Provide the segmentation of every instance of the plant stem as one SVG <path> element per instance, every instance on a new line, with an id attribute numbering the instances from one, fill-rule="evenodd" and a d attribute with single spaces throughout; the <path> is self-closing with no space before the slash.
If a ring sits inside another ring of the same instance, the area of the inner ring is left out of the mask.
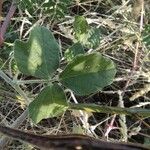
<path id="1" fill-rule="evenodd" d="M 136 116 L 134 117 L 138 116 L 145 117 L 149 117 L 150 115 L 150 111 L 148 109 L 138 108 L 125 108 L 117 107 L 105 106 L 93 104 L 76 104 L 70 103 L 69 105 L 69 109 L 82 110 L 89 112 L 105 113 L 116 114 L 132 115 Z"/>

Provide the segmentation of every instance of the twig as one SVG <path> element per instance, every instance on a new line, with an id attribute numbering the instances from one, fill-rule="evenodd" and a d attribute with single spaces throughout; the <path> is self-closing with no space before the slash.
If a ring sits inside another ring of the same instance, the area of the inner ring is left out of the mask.
<path id="1" fill-rule="evenodd" d="M 110 123 L 108 126 L 108 127 L 105 133 L 105 138 L 106 136 L 108 140 L 108 136 L 111 131 L 111 130 L 116 129 L 118 129 L 118 127 L 114 127 L 114 124 L 113 126 L 116 116 L 116 114 L 114 114 Z"/>
<path id="2" fill-rule="evenodd" d="M 27 117 L 28 113 L 28 109 L 26 109 L 15 121 L 12 125 L 9 126 L 12 128 L 18 128 L 21 124 Z M 4 149 L 4 148 L 6 145 L 11 139 L 7 137 L 2 137 L 0 140 L 0 149 Z"/>
<path id="3" fill-rule="evenodd" d="M 120 150 L 149 150 L 149 148 L 139 144 L 123 143 L 115 143 L 107 142 L 96 139 L 89 136 L 77 134 L 69 135 L 57 135 L 45 136 L 37 135 L 29 133 L 3 126 L 0 125 L 0 132 L 15 139 L 17 139 L 27 143 L 29 143 L 34 146 L 43 150 L 58 149 L 62 149 L 62 145 L 63 147 L 63 149 L 82 149 L 91 150 L 89 149 L 98 150 L 96 149 L 103 150 L 113 149 Z"/>
<path id="4" fill-rule="evenodd" d="M 4 40 L 4 36 L 6 32 L 7 29 L 12 17 L 14 14 L 16 10 L 16 7 L 15 0 L 13 0 L 11 6 L 7 15 L 4 22 L 3 23 L 0 29 L 0 46 L 3 44 Z"/>

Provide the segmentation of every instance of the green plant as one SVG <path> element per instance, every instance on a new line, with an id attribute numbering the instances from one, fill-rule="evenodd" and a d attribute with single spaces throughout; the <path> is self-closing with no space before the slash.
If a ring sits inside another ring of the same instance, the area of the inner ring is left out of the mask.
<path id="1" fill-rule="evenodd" d="M 65 68 L 61 73 L 56 74 L 56 71 L 59 67 L 60 58 L 59 57 L 59 47 L 54 37 L 50 31 L 44 27 L 36 26 L 31 32 L 29 40 L 27 42 L 23 42 L 18 40 L 17 39 L 14 45 L 14 55 L 18 68 L 22 73 L 27 75 L 31 75 L 38 78 L 43 79 L 47 82 L 47 85 L 37 97 L 34 101 L 29 104 L 29 112 L 30 116 L 34 122 L 38 122 L 44 118 L 47 118 L 52 116 L 56 116 L 63 112 L 69 108 L 65 94 L 62 88 L 66 87 L 70 89 L 76 93 L 74 94 L 81 95 L 87 95 L 102 89 L 104 87 L 112 83 L 114 77 L 116 72 L 115 66 L 113 62 L 109 59 L 104 57 L 99 53 L 83 54 L 77 55 Z M 63 85 L 60 88 L 60 82 Z"/>
<path id="2" fill-rule="evenodd" d="M 148 111 L 141 109 L 137 110 L 125 108 L 102 107 L 97 105 L 91 104 L 71 104 L 67 102 L 64 91 L 67 88 L 73 91 L 77 95 L 88 95 L 96 92 L 108 85 L 111 84 L 116 73 L 115 64 L 109 58 L 103 57 L 99 52 L 95 52 L 88 54 L 80 54 L 78 55 L 70 61 L 62 72 L 56 72 L 59 67 L 60 58 L 59 57 L 59 47 L 53 35 L 49 30 L 44 27 L 36 26 L 31 32 L 29 40 L 26 42 L 24 42 L 17 40 L 14 45 L 14 56 L 19 70 L 24 74 L 33 76 L 44 80 L 45 86 L 35 99 L 29 104 L 29 114 L 32 120 L 37 123 L 43 119 L 46 118 L 57 116 L 61 114 L 68 109 L 79 109 L 88 111 L 93 112 L 101 112 L 111 113 L 111 112 L 115 113 L 126 114 L 130 115 L 139 113 L 140 115 L 145 116 L 149 115 Z"/>
<path id="3" fill-rule="evenodd" d="M 1 99 L 0 104 L 2 119 L 8 120 L 8 124 L 14 128 L 18 128 L 23 121 L 29 116 L 37 124 L 42 118 L 46 118 L 60 116 L 56 118 L 45 119 L 38 125 L 33 125 L 39 131 L 43 133 L 47 132 L 47 123 L 50 121 L 48 128 L 52 127 L 51 134 L 74 133 L 74 127 L 81 126 L 82 130 L 79 132 L 97 136 L 104 135 L 107 139 L 125 141 L 135 141 L 139 143 L 145 143 L 149 128 L 146 124 L 150 115 L 149 106 L 149 87 L 150 75 L 149 67 L 150 53 L 149 49 L 150 41 L 150 29 L 148 24 L 146 27 L 142 26 L 149 22 L 147 17 L 149 10 L 147 3 L 145 3 L 145 14 L 139 13 L 140 17 L 135 24 L 129 15 L 133 13 L 132 3 L 123 1 L 93 1 L 81 0 L 77 1 L 53 0 L 52 1 L 46 0 L 14 0 L 12 1 L 6 0 L 3 4 L 1 26 L 0 53 L 0 82 L 1 80 L 0 95 Z M 117 67 L 117 73 L 114 80 L 107 68 L 105 71 L 107 78 L 99 72 L 97 72 L 100 68 L 96 66 L 102 59 L 110 61 L 115 71 Z M 0 140 L 0 146 L 5 147 L 7 139 L 3 136 Z M 112 79 L 108 87 L 107 79 L 110 75 Z M 34 27 L 40 24 L 49 28 L 40 27 Z M 7 93 L 13 93 L 12 97 L 8 94 L 5 97 L 4 92 Z M 14 109 L 14 100 L 18 107 Z M 13 118 L 14 122 L 9 122 L 9 118 Z M 15 39 L 22 39 L 23 41 L 17 40 L 14 45 Z M 8 114 L 10 106 L 13 108 Z M 59 45 L 53 35 L 58 39 Z M 114 62 L 111 61 L 107 58 L 111 58 Z M 98 112 L 96 113 L 87 113 L 89 112 Z M 101 78 L 106 80 L 98 80 Z M 66 125 L 64 131 L 64 123 Z M 30 31 L 30 37 L 28 37 Z"/>
<path id="4" fill-rule="evenodd" d="M 78 41 L 79 42 L 84 46 L 88 48 L 94 48 L 94 49 L 98 47 L 100 43 L 101 37 L 100 33 L 100 29 L 94 27 L 90 27 L 88 24 L 88 23 L 84 17 L 82 16 L 76 16 L 75 19 L 73 26 L 74 27 L 75 35 L 75 41 Z"/>
<path id="5" fill-rule="evenodd" d="M 43 0 L 36 1 L 38 0 L 22 0 L 17 3 L 19 3 L 22 10 L 24 10 L 28 11 L 29 14 L 36 14 L 35 11 L 36 9 L 36 11 L 41 9 L 42 11 L 42 13 L 46 14 L 48 16 L 53 18 L 54 19 L 59 19 L 64 17 L 67 12 L 68 8 L 68 5 L 72 2 L 69 0 L 60 0 L 62 1 L 55 0 L 51 0 L 47 1 Z"/>

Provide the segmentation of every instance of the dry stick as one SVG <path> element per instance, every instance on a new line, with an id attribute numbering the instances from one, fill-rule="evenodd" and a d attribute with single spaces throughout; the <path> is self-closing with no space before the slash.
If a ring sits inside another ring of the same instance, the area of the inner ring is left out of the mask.
<path id="1" fill-rule="evenodd" d="M 15 0 L 13 0 L 11 6 L 7 15 L 4 22 L 3 23 L 0 29 L 0 46 L 3 44 L 4 40 L 4 36 L 6 32 L 8 26 L 10 22 L 12 17 L 14 14 L 16 10 L 16 7 Z"/>
<path id="2" fill-rule="evenodd" d="M 110 125 L 109 125 L 105 134 L 106 135 L 108 136 L 109 132 L 113 129 L 117 128 L 118 127 L 113 127 L 113 124 L 115 120 L 114 118 L 117 116 L 114 115 L 114 117 L 112 120 Z M 119 116 L 121 117 L 119 118 L 122 118 L 126 123 L 125 119 L 126 121 L 125 115 L 123 114 Z M 129 1 L 128 1 L 124 3 L 122 7 L 120 7 L 120 10 L 123 6 L 127 5 Z M 127 129 L 126 125 L 125 127 L 125 122 L 124 124 L 124 133 L 125 133 L 125 129 Z M 127 139 L 125 136 L 123 139 L 125 140 L 123 141 L 127 141 Z M 119 99 L 119 106 L 120 104 L 122 98 L 121 99 Z M 121 107 L 124 107 L 123 101 Z M 129 84 L 127 80 L 127 84 L 126 85 L 128 85 Z M 128 87 L 125 86 L 124 90 L 125 89 Z M 123 135 L 127 135 L 128 134 L 123 134 Z M 120 95 L 118 96 L 120 96 L 122 97 L 123 95 L 122 96 Z M 116 31 L 115 30 L 115 32 L 116 32 Z M 110 36 L 110 35 L 109 34 L 109 36 Z M 129 82 L 130 82 L 130 81 L 129 80 Z M 119 94 L 119 93 L 118 92 L 118 94 Z M 123 124 L 123 123 L 122 122 L 122 124 Z M 126 131 L 127 133 L 127 130 Z"/>
<path id="3" fill-rule="evenodd" d="M 81 149 L 84 150 L 99 150 L 97 149 L 104 150 L 145 150 L 150 150 L 150 149 L 138 144 L 118 143 L 114 143 L 102 141 L 88 136 L 73 134 L 75 135 L 60 135 L 42 136 L 33 134 L 25 132 L 18 130 L 13 129 L 0 125 L 0 132 L 6 135 L 16 139 L 21 140 L 24 142 L 29 143 L 43 150 L 52 150 L 50 149 L 57 150 L 61 150 L 59 149 L 68 150 L 72 149 L 77 150 Z"/>
<path id="4" fill-rule="evenodd" d="M 138 64 L 137 66 L 140 56 L 142 55 L 139 52 L 140 43 L 138 41 L 136 44 L 136 48 L 135 53 L 133 65 L 131 73 L 129 76 L 124 88 L 123 87 L 123 91 L 120 96 L 121 100 L 120 98 L 120 103 L 122 106 L 123 108 L 124 106 L 123 97 L 125 93 L 125 92 L 129 85 L 132 80 L 131 78 L 134 74 L 135 70 L 136 71 Z M 143 22 L 143 16 L 144 4 L 144 0 L 136 0 L 134 4 L 132 12 L 133 14 L 133 16 L 138 16 L 138 14 L 140 14 L 141 11 L 140 29 L 140 33 L 142 32 Z M 126 121 L 126 117 L 123 113 L 123 115 L 120 115 L 120 120 L 119 120 L 123 130 L 123 132 L 122 132 L 124 136 L 123 136 L 125 141 L 127 141 L 127 130 Z"/>
<path id="5" fill-rule="evenodd" d="M 12 125 L 9 126 L 12 128 L 18 128 L 21 124 L 27 117 L 28 113 L 28 109 L 26 109 L 15 121 Z M 2 137 L 0 140 L 0 149 L 4 149 L 4 148 L 6 145 L 11 139 L 7 137 Z"/>
<path id="6" fill-rule="evenodd" d="M 132 77 L 134 73 L 134 72 L 137 68 L 138 61 L 140 56 L 139 51 L 139 42 L 137 42 L 136 47 L 136 52 L 135 53 L 133 65 L 131 73 L 129 76 L 125 86 L 122 93 L 122 97 L 123 95 L 124 97 L 125 91 L 129 85 L 130 81 L 131 83 L 131 78 L 129 77 Z M 142 18 L 143 20 L 143 14 L 144 0 L 136 0 L 136 3 L 135 1 L 133 8 L 134 6 L 133 11 L 132 13 L 135 14 L 135 9 L 136 11 L 136 15 L 141 13 L 140 28 L 140 33 L 142 30 L 143 22 Z M 139 4 L 141 6 L 139 10 Z M 137 8 L 138 6 L 138 10 Z M 141 11 L 142 9 L 142 13 Z"/>
<path id="7" fill-rule="evenodd" d="M 143 26 L 143 21 L 144 17 L 143 19 L 144 13 L 143 15 L 144 7 L 144 0 L 136 0 L 138 1 L 140 6 L 139 5 L 140 8 L 138 13 L 140 14 L 141 11 L 140 24 L 140 34 L 142 32 Z M 133 66 L 133 70 L 134 72 L 137 68 L 138 61 L 141 55 L 139 52 L 139 48 L 140 44 L 141 43 L 137 42 L 136 47 L 135 56 Z"/>
<path id="8" fill-rule="evenodd" d="M 111 131 L 111 130 L 116 129 L 118 129 L 118 127 L 114 127 L 113 125 L 116 117 L 116 114 L 114 114 L 110 123 L 108 126 L 108 127 L 105 133 L 105 138 L 106 136 L 108 140 L 108 136 Z"/>

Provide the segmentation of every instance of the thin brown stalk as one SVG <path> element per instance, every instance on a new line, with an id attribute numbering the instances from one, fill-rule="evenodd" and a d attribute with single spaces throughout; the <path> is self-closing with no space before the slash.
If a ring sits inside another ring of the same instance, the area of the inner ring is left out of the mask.
<path id="1" fill-rule="evenodd" d="M 7 29 L 12 17 L 14 14 L 16 10 L 16 6 L 15 1 L 16 0 L 12 1 L 12 3 L 8 13 L 0 29 L 0 47 L 2 45 L 4 41 L 4 37 Z M 0 13 L 1 15 L 2 10 L 2 0 L 0 3 L 0 10 L 1 8 Z"/>

